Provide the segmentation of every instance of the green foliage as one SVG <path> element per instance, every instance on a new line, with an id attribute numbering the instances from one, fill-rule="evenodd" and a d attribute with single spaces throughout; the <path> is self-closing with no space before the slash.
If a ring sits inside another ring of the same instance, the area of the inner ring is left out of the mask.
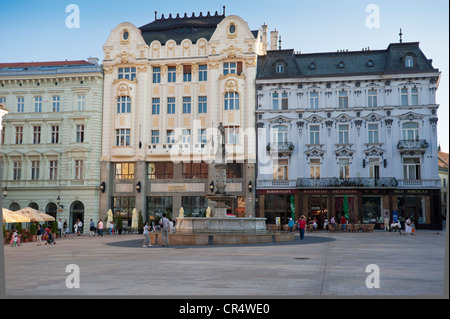
<path id="1" fill-rule="evenodd" d="M 36 235 L 37 229 L 36 223 L 31 223 L 30 228 L 30 235 Z"/>
<path id="2" fill-rule="evenodd" d="M 117 218 L 117 221 L 116 228 L 119 232 L 120 231 L 123 229 L 123 222 L 120 212 Z"/>
<path id="3" fill-rule="evenodd" d="M 52 227 L 52 233 L 57 233 L 58 231 L 58 225 L 56 219 L 54 222 L 53 220 Z"/>

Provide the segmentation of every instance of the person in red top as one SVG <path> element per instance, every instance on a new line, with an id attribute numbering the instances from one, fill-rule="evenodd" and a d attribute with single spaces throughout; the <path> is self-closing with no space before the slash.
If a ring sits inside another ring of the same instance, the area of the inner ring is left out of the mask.
<path id="1" fill-rule="evenodd" d="M 304 235 L 306 226 L 306 220 L 304 215 L 302 215 L 299 220 L 298 223 L 299 227 L 298 225 L 300 232 L 300 239 L 302 240 L 304 239 Z"/>
<path id="2" fill-rule="evenodd" d="M 345 216 L 342 216 L 340 221 L 342 225 L 342 230 L 345 231 L 346 227 L 347 220 L 346 220 Z"/>

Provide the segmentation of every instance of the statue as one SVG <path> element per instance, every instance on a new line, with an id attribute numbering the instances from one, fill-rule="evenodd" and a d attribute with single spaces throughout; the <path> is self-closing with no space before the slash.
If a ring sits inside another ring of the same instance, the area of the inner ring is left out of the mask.
<path id="1" fill-rule="evenodd" d="M 209 218 L 211 217 L 211 209 L 209 205 L 206 210 L 206 217 Z"/>
<path id="2" fill-rule="evenodd" d="M 183 218 L 184 216 L 184 210 L 182 206 L 179 211 L 179 218 Z"/>

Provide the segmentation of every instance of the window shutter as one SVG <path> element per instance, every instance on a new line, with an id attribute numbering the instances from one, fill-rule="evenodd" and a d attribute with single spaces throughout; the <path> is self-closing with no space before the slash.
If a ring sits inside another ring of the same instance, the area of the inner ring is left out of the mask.
<path id="1" fill-rule="evenodd" d="M 242 71 L 242 62 L 237 62 L 237 74 L 240 75 L 241 75 Z"/>
<path id="2" fill-rule="evenodd" d="M 183 73 L 186 74 L 190 74 L 191 72 L 191 65 L 183 65 Z"/>

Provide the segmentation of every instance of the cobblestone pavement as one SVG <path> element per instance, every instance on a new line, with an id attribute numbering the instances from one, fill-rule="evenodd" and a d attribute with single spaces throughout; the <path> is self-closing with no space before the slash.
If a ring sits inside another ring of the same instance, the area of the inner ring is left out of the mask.
<path id="1" fill-rule="evenodd" d="M 82 236 L 57 239 L 57 245 L 36 247 L 36 243 L 25 243 L 19 247 L 4 246 L 5 260 L 6 295 L 37 296 L 46 295 L 69 296 L 106 296 L 111 295 L 189 297 L 244 297 L 259 296 L 264 297 L 333 296 L 378 296 L 382 295 L 401 296 L 418 296 L 441 297 L 444 293 L 444 274 L 446 233 L 434 231 L 418 231 L 415 236 L 402 236 L 397 233 L 377 231 L 371 233 L 343 233 L 331 234 L 324 231 L 306 235 L 305 239 L 283 243 L 230 246 L 198 246 L 142 247 L 143 235 L 120 235 L 97 237 Z M 78 272 L 65 268 L 73 263 L 79 270 L 79 288 L 68 288 L 66 282 L 75 283 L 74 277 Z M 376 271 L 371 268 L 366 271 L 366 266 L 377 265 L 379 272 L 379 288 L 368 288 L 366 281 L 370 284 L 376 284 Z"/>

